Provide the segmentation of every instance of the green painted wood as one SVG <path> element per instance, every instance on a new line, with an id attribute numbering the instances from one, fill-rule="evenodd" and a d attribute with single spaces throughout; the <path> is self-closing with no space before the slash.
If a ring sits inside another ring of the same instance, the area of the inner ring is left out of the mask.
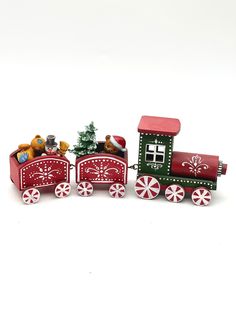
<path id="1" fill-rule="evenodd" d="M 139 150 L 138 170 L 139 172 L 143 172 L 148 174 L 152 174 L 169 175 L 170 173 L 171 159 L 173 147 L 173 138 L 172 136 L 168 136 L 153 134 L 148 134 L 140 133 Z M 165 158 L 163 163 L 161 162 L 153 162 L 146 160 L 146 149 L 147 145 L 153 145 L 151 144 L 155 145 L 159 144 L 165 146 Z"/>
<path id="2" fill-rule="evenodd" d="M 173 176 L 169 176 L 154 174 L 153 172 L 152 176 L 156 178 L 159 182 L 161 185 L 165 185 L 178 184 L 184 187 L 194 187 L 192 188 L 201 187 L 205 187 L 209 189 L 210 190 L 216 190 L 217 188 L 217 182 L 210 181 L 208 180 L 196 179 L 192 178 L 188 178 Z M 137 177 L 138 177 L 149 174 L 150 176 L 150 173 L 148 173 L 138 172 Z"/>

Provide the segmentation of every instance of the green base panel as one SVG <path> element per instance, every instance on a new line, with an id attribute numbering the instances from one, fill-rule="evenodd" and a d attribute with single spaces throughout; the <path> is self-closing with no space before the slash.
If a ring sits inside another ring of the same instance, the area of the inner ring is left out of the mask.
<path id="1" fill-rule="evenodd" d="M 159 184 L 167 185 L 174 184 L 178 184 L 184 187 L 194 187 L 192 188 L 200 187 L 200 186 L 208 188 L 210 190 L 216 190 L 217 186 L 217 182 L 213 181 L 198 179 L 182 177 L 171 176 L 157 175 L 153 174 L 141 173 L 140 172 L 137 174 L 137 178 L 138 177 L 145 175 L 151 176 L 156 178 L 161 183 Z"/>

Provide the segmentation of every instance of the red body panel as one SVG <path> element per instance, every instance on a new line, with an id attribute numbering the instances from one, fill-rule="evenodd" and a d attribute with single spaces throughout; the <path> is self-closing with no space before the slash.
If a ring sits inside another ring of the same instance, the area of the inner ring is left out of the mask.
<path id="1" fill-rule="evenodd" d="M 125 158 L 120 157 L 115 155 L 104 153 L 100 153 L 89 155 L 84 156 L 76 159 L 76 163 L 75 167 L 76 171 L 76 182 L 85 181 L 89 181 L 93 183 L 100 184 L 105 184 L 117 182 L 124 184 L 128 183 L 127 182 L 128 163 L 127 152 L 125 154 Z"/>
<path id="2" fill-rule="evenodd" d="M 211 180 L 212 181 L 216 181 L 217 177 L 219 162 L 219 157 L 215 156 L 200 154 L 180 152 L 173 152 L 172 157 L 171 171 L 171 175 L 201 179 Z"/>
<path id="3" fill-rule="evenodd" d="M 45 187 L 54 186 L 61 182 L 70 182 L 70 163 L 68 159 L 64 157 L 56 156 L 43 156 L 37 157 L 31 160 L 21 164 L 16 160 L 16 151 L 10 155 L 10 168 L 11 173 L 10 175 L 12 180 L 19 190 L 23 190 L 29 187 Z"/>
<path id="4" fill-rule="evenodd" d="M 18 170 L 20 165 L 15 156 L 18 151 L 18 150 L 14 152 L 10 155 L 10 177 L 12 181 L 17 187 L 20 191 L 20 175 Z"/>

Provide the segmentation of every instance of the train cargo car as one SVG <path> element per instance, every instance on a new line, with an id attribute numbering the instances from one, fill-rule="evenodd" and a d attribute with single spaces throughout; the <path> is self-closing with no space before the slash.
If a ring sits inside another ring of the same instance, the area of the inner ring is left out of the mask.
<path id="1" fill-rule="evenodd" d="M 89 196 L 93 194 L 94 189 L 97 185 L 108 186 L 110 196 L 117 198 L 124 197 L 125 193 L 125 185 L 127 184 L 128 166 L 128 154 L 127 149 L 123 154 L 121 151 L 119 155 L 108 154 L 102 151 L 105 142 L 99 142 L 98 146 L 97 153 L 84 156 L 77 158 L 75 166 L 76 171 L 76 175 L 77 191 L 80 196 Z"/>
<path id="2" fill-rule="evenodd" d="M 54 190 L 55 195 L 60 198 L 64 197 L 69 195 L 71 190 L 70 181 L 70 164 L 69 160 L 65 157 L 55 155 L 49 156 L 40 156 L 30 160 L 23 163 L 19 163 L 16 156 L 19 151 L 18 149 L 10 155 L 10 175 L 11 181 L 15 184 L 19 191 L 22 191 L 22 199 L 25 204 L 30 204 L 37 203 L 40 198 L 40 190 Z"/>

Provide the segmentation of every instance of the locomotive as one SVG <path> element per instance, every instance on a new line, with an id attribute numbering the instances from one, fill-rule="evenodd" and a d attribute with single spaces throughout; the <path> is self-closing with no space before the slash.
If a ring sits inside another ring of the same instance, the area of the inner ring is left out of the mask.
<path id="1" fill-rule="evenodd" d="M 70 164 L 70 162 L 65 156 L 49 155 L 39 156 L 27 161 L 23 163 L 19 163 L 17 159 L 18 150 L 14 151 L 10 156 L 10 179 L 22 193 L 22 199 L 25 204 L 33 204 L 38 202 L 40 198 L 40 191 L 49 189 L 54 191 L 56 197 L 60 198 L 68 196 L 71 192 L 70 177 L 70 170 L 75 168 L 77 191 L 80 196 L 89 196 L 93 194 L 94 188 L 98 185 L 108 186 L 108 190 L 111 197 L 120 198 L 125 196 L 125 186 L 127 183 L 128 168 L 137 169 L 137 178 L 134 188 L 136 194 L 139 198 L 150 200 L 155 198 L 162 192 L 168 201 L 177 203 L 182 201 L 186 195 L 191 195 L 192 202 L 196 205 L 205 206 L 209 204 L 211 200 L 211 190 L 216 190 L 217 186 L 217 177 L 226 174 L 227 169 L 227 165 L 220 161 L 218 156 L 180 152 L 173 151 L 173 147 L 174 137 L 180 132 L 180 123 L 179 119 L 150 116 L 142 116 L 138 126 L 139 138 L 139 145 L 138 164 L 128 167 L 128 152 L 126 150 L 117 155 L 113 155 L 103 151 L 102 148 L 105 142 L 98 142 L 97 148 L 95 153 L 76 158 L 75 165 Z"/>
<path id="2" fill-rule="evenodd" d="M 138 126 L 138 132 L 140 133 L 139 146 L 138 169 L 137 180 L 135 184 L 135 191 L 138 197 L 145 199 L 151 199 L 156 198 L 161 191 L 163 191 L 167 200 L 171 202 L 179 202 L 183 200 L 186 194 L 190 194 L 192 201 L 195 205 L 208 205 L 211 200 L 211 190 L 216 190 L 217 186 L 217 177 L 226 174 L 227 169 L 227 165 L 220 161 L 218 156 L 214 156 L 201 154 L 178 152 L 173 151 L 173 147 L 174 137 L 180 132 L 180 122 L 178 119 L 147 116 L 143 116 Z"/>

